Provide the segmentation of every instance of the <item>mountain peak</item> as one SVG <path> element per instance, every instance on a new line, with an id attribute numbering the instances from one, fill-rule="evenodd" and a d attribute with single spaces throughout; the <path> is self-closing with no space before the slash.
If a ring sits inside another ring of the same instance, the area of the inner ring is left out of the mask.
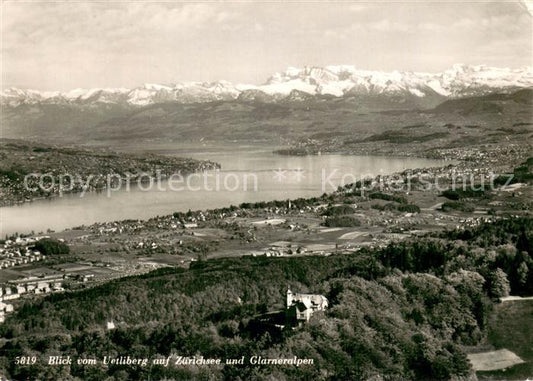
<path id="1" fill-rule="evenodd" d="M 0 100 L 2 104 L 15 107 L 22 104 L 53 103 L 113 103 L 140 106 L 162 102 L 190 103 L 237 99 L 270 99 L 274 101 L 290 96 L 291 100 L 298 99 L 308 99 L 303 93 L 310 95 L 330 95 L 338 97 L 348 95 L 365 95 L 417 97 L 435 96 L 451 98 L 486 94 L 490 92 L 506 92 L 522 88 L 533 87 L 533 67 L 527 67 L 519 69 L 497 68 L 480 65 L 456 64 L 441 73 L 429 73 L 398 71 L 386 72 L 357 69 L 354 65 L 306 66 L 301 68 L 289 67 L 283 72 L 275 73 L 262 85 L 236 85 L 224 80 L 213 82 L 184 82 L 173 85 L 164 85 L 148 83 L 134 89 L 114 88 L 76 89 L 66 92 L 43 92 L 13 88 L 4 89 L 0 94 Z M 239 97 L 245 92 L 245 96 Z"/>

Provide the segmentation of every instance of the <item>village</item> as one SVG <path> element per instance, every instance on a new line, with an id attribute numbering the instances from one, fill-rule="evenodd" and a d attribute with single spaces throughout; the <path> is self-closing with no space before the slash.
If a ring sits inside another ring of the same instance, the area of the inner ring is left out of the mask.
<path id="1" fill-rule="evenodd" d="M 0 246 L 0 264 L 2 271 L 0 275 L 0 323 L 4 322 L 7 315 L 14 312 L 18 304 L 23 302 L 27 298 L 32 298 L 58 292 L 73 291 L 82 288 L 93 287 L 108 281 L 126 276 L 142 274 L 162 266 L 156 263 L 142 262 L 135 265 L 125 262 L 111 266 L 107 263 L 77 261 L 77 258 L 66 255 L 45 255 L 35 248 L 35 244 L 44 240 L 49 240 L 51 236 L 20 237 L 4 240 Z"/>

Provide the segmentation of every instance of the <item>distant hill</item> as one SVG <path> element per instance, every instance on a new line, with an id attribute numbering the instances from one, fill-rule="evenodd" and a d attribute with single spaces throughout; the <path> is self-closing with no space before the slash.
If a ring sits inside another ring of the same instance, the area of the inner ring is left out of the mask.
<path id="1" fill-rule="evenodd" d="M 440 104 L 433 108 L 421 108 L 414 94 L 405 97 L 380 94 L 364 95 L 347 92 L 344 96 L 314 95 L 293 89 L 284 100 L 275 101 L 273 96 L 257 97 L 257 90 L 249 90 L 240 94 L 237 99 L 190 103 L 167 101 L 141 106 L 111 103 L 81 105 L 40 103 L 3 106 L 1 137 L 75 143 L 92 143 L 108 145 L 159 140 L 167 142 L 231 141 L 280 143 L 318 147 L 317 150 L 350 151 L 372 143 L 380 149 L 385 141 L 394 144 L 424 143 L 424 149 L 448 144 L 452 146 L 496 142 L 501 138 L 525 140 L 531 132 L 533 89 L 527 88 L 508 93 L 496 93 L 452 99 L 445 99 L 433 94 L 433 104 L 439 99 Z"/>
<path id="2" fill-rule="evenodd" d="M 499 113 L 504 112 L 504 108 L 514 108 L 518 109 L 524 106 L 529 106 L 533 105 L 533 88 L 525 89 L 509 94 L 503 94 L 499 93 L 476 97 L 468 97 L 464 98 L 447 100 L 430 111 L 440 114 L 451 113 L 459 113 L 465 115 L 484 113 Z"/>

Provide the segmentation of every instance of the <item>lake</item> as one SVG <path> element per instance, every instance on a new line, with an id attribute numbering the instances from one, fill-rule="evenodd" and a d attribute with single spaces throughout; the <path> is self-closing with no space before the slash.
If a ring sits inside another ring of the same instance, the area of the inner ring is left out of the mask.
<path id="1" fill-rule="evenodd" d="M 99 222 L 129 219 L 145 219 L 178 211 L 218 208 L 248 202 L 291 199 L 316 196 L 332 191 L 341 183 L 350 183 L 367 175 L 389 174 L 409 169 L 442 166 L 451 162 L 416 158 L 404 158 L 338 155 L 304 156 L 283 156 L 272 153 L 272 148 L 234 147 L 164 148 L 152 148 L 149 152 L 211 160 L 221 164 L 222 170 L 190 175 L 184 178 L 164 179 L 151 185 L 131 183 L 128 191 L 124 185 L 121 190 L 106 191 L 99 193 L 75 194 L 13 206 L 0 208 L 0 235 L 46 231 L 50 229 L 57 231 L 67 228 Z"/>

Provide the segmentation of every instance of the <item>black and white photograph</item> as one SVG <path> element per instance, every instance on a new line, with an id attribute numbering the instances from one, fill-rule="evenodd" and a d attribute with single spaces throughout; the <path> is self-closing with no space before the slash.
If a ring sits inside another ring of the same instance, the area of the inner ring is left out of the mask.
<path id="1" fill-rule="evenodd" d="M 375 1 L 259 0 L 211 1 L 147 0 L 0 0 L 0 381 L 488 381 L 533 380 L 533 0 L 379 0 Z"/>

